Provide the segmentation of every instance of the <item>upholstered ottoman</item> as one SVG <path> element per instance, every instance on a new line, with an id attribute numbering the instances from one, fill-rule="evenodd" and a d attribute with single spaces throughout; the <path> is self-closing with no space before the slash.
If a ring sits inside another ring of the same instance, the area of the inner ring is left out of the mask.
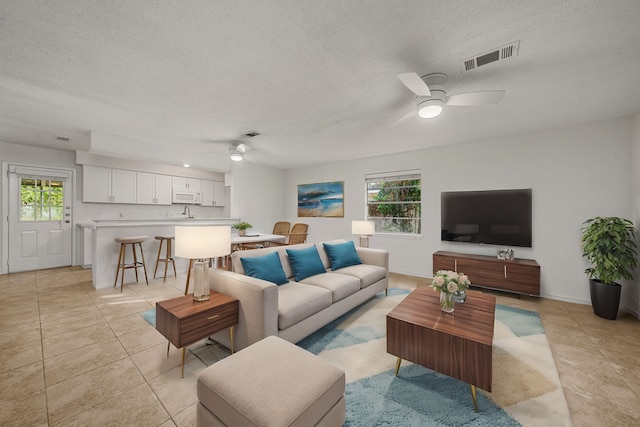
<path id="1" fill-rule="evenodd" d="M 345 419 L 345 376 L 344 372 L 322 359 L 276 336 L 270 336 L 210 366 L 199 375 L 197 385 L 197 426 L 272 426 L 276 427 L 293 426 L 342 426 Z"/>

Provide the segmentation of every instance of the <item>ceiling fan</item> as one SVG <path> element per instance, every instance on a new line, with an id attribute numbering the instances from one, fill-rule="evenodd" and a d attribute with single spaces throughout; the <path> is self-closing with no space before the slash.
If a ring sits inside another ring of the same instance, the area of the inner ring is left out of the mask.
<path id="1" fill-rule="evenodd" d="M 429 74 L 421 77 L 415 72 L 398 74 L 398 77 L 402 83 L 416 95 L 417 112 L 419 117 L 424 118 L 434 118 L 440 115 L 444 109 L 444 105 L 459 106 L 474 106 L 492 104 L 498 103 L 505 96 L 505 90 L 482 91 L 463 93 L 448 96 L 446 90 L 445 85 L 448 78 L 446 74 L 440 73 Z M 412 111 L 406 117 L 416 114 Z"/>
<path id="2" fill-rule="evenodd" d="M 242 161 L 244 157 L 244 153 L 245 153 L 251 149 L 248 144 L 237 140 L 229 141 L 229 149 L 230 159 L 233 161 Z"/>
<path id="3" fill-rule="evenodd" d="M 260 135 L 260 133 L 256 131 L 250 131 L 239 137 L 242 139 L 230 140 L 225 140 L 211 141 L 211 142 L 223 144 L 227 145 L 228 147 L 230 159 L 233 161 L 242 161 L 244 158 L 244 154 L 252 148 L 250 144 L 245 139 L 250 139 Z"/>

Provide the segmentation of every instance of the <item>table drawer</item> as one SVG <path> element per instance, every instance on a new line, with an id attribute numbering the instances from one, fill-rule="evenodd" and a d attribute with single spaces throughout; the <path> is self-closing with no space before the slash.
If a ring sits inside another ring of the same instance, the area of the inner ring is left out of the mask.
<path id="1" fill-rule="evenodd" d="M 211 334 L 232 326 L 238 323 L 238 301 L 236 300 L 223 306 L 211 308 L 183 319 L 180 323 L 180 328 L 179 341 L 176 346 L 180 347 L 191 344 L 204 338 Z"/>

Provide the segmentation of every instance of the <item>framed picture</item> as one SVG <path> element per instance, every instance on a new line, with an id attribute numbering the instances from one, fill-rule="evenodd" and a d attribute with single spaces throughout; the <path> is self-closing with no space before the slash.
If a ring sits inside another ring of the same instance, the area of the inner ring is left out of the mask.
<path id="1" fill-rule="evenodd" d="M 344 181 L 329 182 L 298 185 L 298 217 L 344 217 Z"/>

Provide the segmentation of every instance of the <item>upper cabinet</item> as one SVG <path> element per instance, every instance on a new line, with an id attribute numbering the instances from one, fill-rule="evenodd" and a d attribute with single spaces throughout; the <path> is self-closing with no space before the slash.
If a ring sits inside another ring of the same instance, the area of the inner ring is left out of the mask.
<path id="1" fill-rule="evenodd" d="M 202 206 L 225 206 L 225 189 L 224 182 L 220 181 L 202 180 L 200 182 L 200 188 L 202 195 Z"/>
<path id="2" fill-rule="evenodd" d="M 132 171 L 85 165 L 83 167 L 83 202 L 118 203 L 136 203 L 136 172 Z"/>
<path id="3" fill-rule="evenodd" d="M 172 176 L 154 174 L 141 172 L 136 172 L 137 198 L 137 204 L 146 204 L 169 205 L 171 204 Z"/>
<path id="4" fill-rule="evenodd" d="M 177 177 L 173 176 L 172 179 L 172 185 L 174 190 L 183 190 L 188 191 L 201 190 L 201 180 L 195 178 Z"/>
<path id="5" fill-rule="evenodd" d="M 225 206 L 225 187 L 223 181 L 203 180 L 195 178 L 179 177 L 145 172 L 141 172 L 88 165 L 83 165 L 83 191 L 82 202 L 163 205 L 172 205 L 173 192 L 177 191 L 194 192 L 201 192 L 202 206 Z"/>

